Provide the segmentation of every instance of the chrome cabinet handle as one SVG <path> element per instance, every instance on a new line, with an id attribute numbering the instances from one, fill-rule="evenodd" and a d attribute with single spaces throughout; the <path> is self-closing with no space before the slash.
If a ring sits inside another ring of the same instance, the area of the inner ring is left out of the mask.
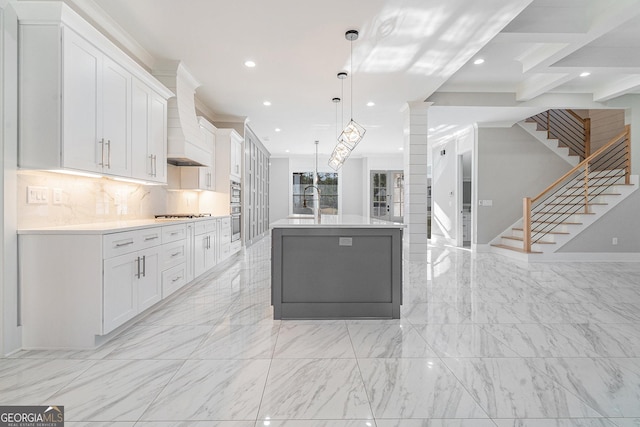
<path id="1" fill-rule="evenodd" d="M 154 236 L 150 237 L 146 237 L 145 240 L 145 241 L 149 241 L 154 240 L 159 238 L 159 236 Z"/>
<path id="2" fill-rule="evenodd" d="M 130 245 L 134 243 L 133 241 L 127 241 L 129 242 L 121 243 L 116 243 L 115 247 L 122 247 Z"/>
<path id="3" fill-rule="evenodd" d="M 99 166 L 104 166 L 104 138 L 97 142 L 101 145 L 101 160 L 99 164 Z"/>
<path id="4" fill-rule="evenodd" d="M 143 256 L 142 259 L 142 277 L 146 277 L 146 256 Z"/>
<path id="5" fill-rule="evenodd" d="M 155 155 L 152 155 L 152 174 L 155 178 L 157 175 L 157 155 L 153 154 Z"/>
<path id="6" fill-rule="evenodd" d="M 136 278 L 140 278 L 140 257 L 137 257 L 136 260 L 136 269 L 137 273 L 135 274 Z"/>
<path id="7" fill-rule="evenodd" d="M 172 283 L 174 283 L 179 280 L 182 279 L 182 276 L 179 276 L 177 277 L 172 280 Z"/>
<path id="8" fill-rule="evenodd" d="M 175 257 L 181 254 L 181 252 L 179 251 L 177 252 L 176 252 L 172 254 L 171 253 L 171 258 Z"/>
<path id="9" fill-rule="evenodd" d="M 109 170 L 111 167 L 111 141 L 108 139 L 106 144 L 107 148 L 107 162 L 106 166 Z"/>

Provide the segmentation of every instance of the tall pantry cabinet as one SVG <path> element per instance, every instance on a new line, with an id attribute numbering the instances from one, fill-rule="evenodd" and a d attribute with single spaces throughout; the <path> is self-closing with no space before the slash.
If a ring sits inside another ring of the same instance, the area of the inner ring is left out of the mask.
<path id="1" fill-rule="evenodd" d="M 244 240 L 246 245 L 250 245 L 265 236 L 269 230 L 269 164 L 270 154 L 250 128 L 246 125 L 245 130 L 244 164 L 243 197 L 243 214 Z"/>

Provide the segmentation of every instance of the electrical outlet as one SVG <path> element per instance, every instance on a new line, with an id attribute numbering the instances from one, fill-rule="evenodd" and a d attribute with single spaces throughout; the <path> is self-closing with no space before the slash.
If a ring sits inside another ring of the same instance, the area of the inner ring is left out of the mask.
<path id="1" fill-rule="evenodd" d="M 49 191 L 48 187 L 32 186 L 27 186 L 27 204 L 48 204 L 48 191 Z"/>
<path id="2" fill-rule="evenodd" d="M 58 188 L 54 188 L 53 191 L 53 199 L 52 203 L 55 205 L 60 205 L 62 202 L 62 189 Z"/>
<path id="3" fill-rule="evenodd" d="M 615 237 L 613 238 L 612 239 L 612 245 L 617 245 L 618 243 L 618 239 L 619 238 Z"/>

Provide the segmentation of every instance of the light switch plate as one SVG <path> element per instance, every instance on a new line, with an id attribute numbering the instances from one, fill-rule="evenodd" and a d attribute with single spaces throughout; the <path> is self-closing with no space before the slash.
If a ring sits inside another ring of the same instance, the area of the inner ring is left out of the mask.
<path id="1" fill-rule="evenodd" d="M 48 187 L 34 186 L 27 186 L 27 204 L 48 204 L 48 191 L 49 191 Z"/>

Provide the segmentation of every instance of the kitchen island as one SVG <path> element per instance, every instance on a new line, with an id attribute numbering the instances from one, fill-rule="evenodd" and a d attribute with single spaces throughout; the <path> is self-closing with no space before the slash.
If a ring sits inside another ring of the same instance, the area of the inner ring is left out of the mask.
<path id="1" fill-rule="evenodd" d="M 275 319 L 338 319 L 361 318 L 399 318 L 402 299 L 402 236 L 403 224 L 350 215 L 324 215 L 317 221 L 312 218 L 287 218 L 272 223 L 272 278 L 272 301 Z"/>

